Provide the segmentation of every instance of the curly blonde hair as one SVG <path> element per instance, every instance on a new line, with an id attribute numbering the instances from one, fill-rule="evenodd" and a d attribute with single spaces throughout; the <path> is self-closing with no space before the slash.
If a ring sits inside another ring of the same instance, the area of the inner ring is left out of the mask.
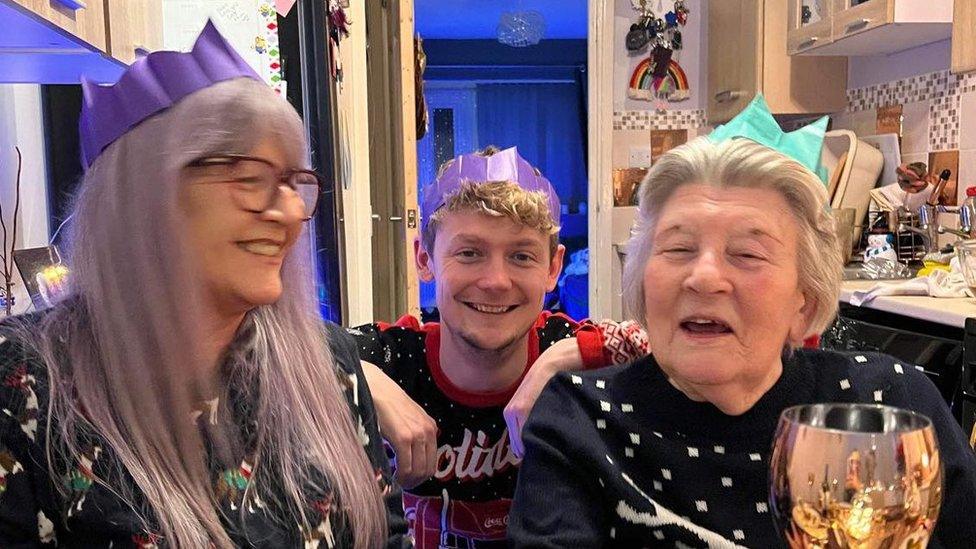
<path id="1" fill-rule="evenodd" d="M 438 226 L 445 215 L 452 212 L 465 211 L 476 211 L 492 217 L 505 217 L 520 225 L 537 230 L 542 233 L 549 236 L 550 256 L 556 253 L 559 243 L 559 224 L 553 218 L 549 208 L 548 197 L 542 191 L 528 191 L 512 181 L 467 181 L 462 184 L 459 189 L 446 198 L 444 205 L 433 213 L 421 235 L 421 241 L 426 251 L 433 251 Z M 497 147 L 490 146 L 477 153 L 483 156 L 491 156 L 500 151 Z M 451 159 L 440 167 L 438 177 L 455 161 Z"/>

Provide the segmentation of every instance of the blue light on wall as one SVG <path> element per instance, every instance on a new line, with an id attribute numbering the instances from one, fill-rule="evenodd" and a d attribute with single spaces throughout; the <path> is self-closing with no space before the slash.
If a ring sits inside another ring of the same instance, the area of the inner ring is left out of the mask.
<path id="1" fill-rule="evenodd" d="M 578 39 L 587 37 L 587 0 L 415 0 L 415 23 L 417 31 L 423 39 L 494 39 L 497 35 L 497 26 L 503 12 L 530 10 L 538 11 L 546 21 L 546 33 L 544 39 Z"/>
<path id="2" fill-rule="evenodd" d="M 79 84 L 82 74 L 95 82 L 106 83 L 115 82 L 125 69 L 125 65 L 92 48 L 64 31 L 38 20 L 36 16 L 25 9 L 0 2 L 0 19 L 3 23 L 3 30 L 0 34 L 0 83 L 73 84 Z"/>

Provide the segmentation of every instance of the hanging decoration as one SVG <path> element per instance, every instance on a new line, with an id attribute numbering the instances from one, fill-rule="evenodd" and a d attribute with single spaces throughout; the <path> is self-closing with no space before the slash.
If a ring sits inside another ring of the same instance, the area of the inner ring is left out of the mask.
<path id="1" fill-rule="evenodd" d="M 277 13 L 283 17 L 286 17 L 290 11 L 294 6 L 297 2 L 297 0 L 275 0 L 275 8 Z"/>
<path id="2" fill-rule="evenodd" d="M 686 73 L 677 61 L 672 58 L 668 64 L 665 76 L 660 82 L 658 89 L 654 89 L 655 76 L 652 72 L 652 62 L 649 57 L 640 62 L 631 75 L 628 91 L 628 97 L 632 99 L 651 101 L 659 94 L 665 94 L 670 102 L 684 101 L 690 97 L 690 91 L 688 79 Z"/>
<path id="3" fill-rule="evenodd" d="M 254 50 L 261 56 L 260 58 L 265 65 L 263 72 L 266 76 L 268 84 L 280 95 L 286 95 L 286 84 L 283 79 L 279 43 L 277 17 L 278 11 L 269 2 L 263 2 L 259 8 L 259 13 L 263 27 L 263 35 L 255 36 Z"/>
<path id="4" fill-rule="evenodd" d="M 427 65 L 427 58 L 423 46 L 423 41 L 419 34 L 414 37 L 414 72 L 416 120 L 416 139 L 420 140 L 428 133 L 429 125 L 428 108 L 424 91 L 424 75 Z"/>
<path id="5" fill-rule="evenodd" d="M 546 27 L 545 19 L 540 12 L 534 10 L 516 11 L 503 13 L 497 27 L 497 38 L 500 43 L 513 47 L 525 47 L 538 44 L 545 35 Z"/>
<path id="6" fill-rule="evenodd" d="M 341 40 L 349 36 L 349 28 L 350 22 L 345 11 L 349 6 L 348 0 L 329 0 L 328 30 L 329 34 L 331 64 L 330 69 L 332 77 L 341 85 L 343 74 L 340 53 L 340 44 Z"/>
<path id="7" fill-rule="evenodd" d="M 658 108 L 663 109 L 663 101 L 676 102 L 688 99 L 690 95 L 687 77 L 677 61 L 672 58 L 675 52 L 683 49 L 683 39 L 680 28 L 686 25 L 690 11 L 686 6 L 684 0 L 676 0 L 673 5 L 673 9 L 658 17 L 652 8 L 648 6 L 648 0 L 631 0 L 633 7 L 638 13 L 638 18 L 631 27 L 625 39 L 626 48 L 632 52 L 640 52 L 649 48 L 648 58 L 642 61 L 632 74 L 628 94 L 630 98 L 658 102 Z M 658 12 L 663 11 L 663 0 L 658 0 Z"/>

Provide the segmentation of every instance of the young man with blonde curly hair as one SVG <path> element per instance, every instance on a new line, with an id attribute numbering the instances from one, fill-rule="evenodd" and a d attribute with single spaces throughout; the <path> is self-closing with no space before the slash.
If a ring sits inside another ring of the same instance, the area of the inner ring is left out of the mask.
<path id="1" fill-rule="evenodd" d="M 489 149 L 460 156 L 444 165 L 433 183 L 426 188 L 421 206 L 422 231 L 415 244 L 416 265 L 422 281 L 436 281 L 436 299 L 441 323 L 421 323 L 407 315 L 394 324 L 376 323 L 350 330 L 360 343 L 360 355 L 377 407 L 380 426 L 395 451 L 398 478 L 404 487 L 404 509 L 418 548 L 504 546 L 509 509 L 521 460 L 521 449 L 510 444 L 509 427 L 517 430 L 545 382 L 565 365 L 600 367 L 623 355 L 604 349 L 633 348 L 621 362 L 640 355 L 640 332 L 628 332 L 638 343 L 626 342 L 627 325 L 579 323 L 563 315 L 543 311 L 543 298 L 557 283 L 566 249 L 558 242 L 559 199 L 549 182 L 513 149 Z M 533 367 L 540 354 L 566 338 L 562 347 L 574 360 L 548 360 Z"/>

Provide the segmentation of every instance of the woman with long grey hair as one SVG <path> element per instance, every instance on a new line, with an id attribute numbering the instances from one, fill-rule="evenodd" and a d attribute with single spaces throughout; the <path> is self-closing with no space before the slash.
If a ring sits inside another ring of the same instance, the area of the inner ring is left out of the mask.
<path id="1" fill-rule="evenodd" d="M 404 524 L 400 517 L 387 517 L 382 494 L 392 497 L 386 460 L 354 345 L 340 329 L 319 320 L 307 226 L 323 187 L 322 178 L 308 169 L 302 123 L 294 110 L 262 82 L 208 22 L 191 53 L 158 52 L 136 62 L 114 87 L 87 86 L 82 122 L 82 149 L 87 168 L 75 208 L 70 251 L 71 295 L 50 310 L 6 322 L 0 356 L 0 546 L 139 547 L 372 547 L 399 543 Z"/>

